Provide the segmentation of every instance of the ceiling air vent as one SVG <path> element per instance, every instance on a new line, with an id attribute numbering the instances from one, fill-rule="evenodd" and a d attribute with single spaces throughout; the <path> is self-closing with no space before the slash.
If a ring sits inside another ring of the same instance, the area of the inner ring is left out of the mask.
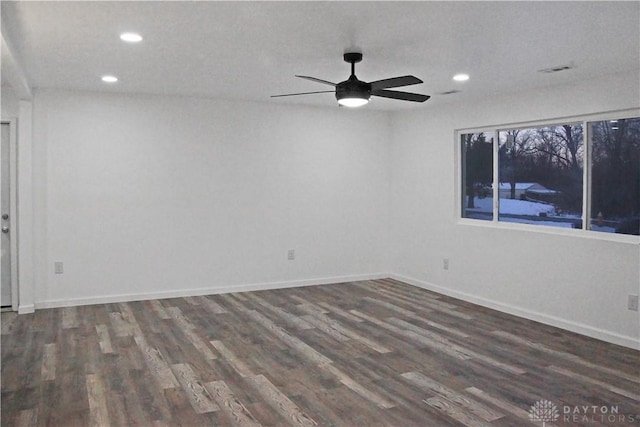
<path id="1" fill-rule="evenodd" d="M 446 91 L 438 93 L 438 95 L 449 95 L 453 94 L 458 93 L 461 91 L 459 90 L 448 90 L 450 91 Z"/>
<path id="2" fill-rule="evenodd" d="M 574 68 L 574 66 L 572 65 L 559 65 L 561 66 L 556 66 L 544 69 L 538 70 L 538 72 L 545 73 L 552 73 L 569 70 Z"/>

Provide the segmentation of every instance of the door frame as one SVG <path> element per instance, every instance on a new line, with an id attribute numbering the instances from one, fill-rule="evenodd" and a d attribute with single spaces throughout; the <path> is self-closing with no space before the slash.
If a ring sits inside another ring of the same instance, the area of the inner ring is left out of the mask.
<path id="1" fill-rule="evenodd" d="M 9 165 L 10 187 L 10 207 L 9 211 L 10 219 L 10 247 L 11 299 L 11 310 L 18 311 L 19 301 L 18 272 L 18 233 L 17 198 L 17 153 L 17 119 L 13 118 L 2 118 L 0 121 L 3 125 L 9 124 Z"/>

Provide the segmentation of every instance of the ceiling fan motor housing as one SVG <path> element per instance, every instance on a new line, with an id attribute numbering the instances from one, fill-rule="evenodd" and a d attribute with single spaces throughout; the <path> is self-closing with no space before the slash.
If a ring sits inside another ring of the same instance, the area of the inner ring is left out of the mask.
<path id="1" fill-rule="evenodd" d="M 335 94 L 337 101 L 345 98 L 355 98 L 370 99 L 371 93 L 371 84 L 358 80 L 353 74 L 348 80 L 341 82 L 336 85 L 336 89 Z"/>

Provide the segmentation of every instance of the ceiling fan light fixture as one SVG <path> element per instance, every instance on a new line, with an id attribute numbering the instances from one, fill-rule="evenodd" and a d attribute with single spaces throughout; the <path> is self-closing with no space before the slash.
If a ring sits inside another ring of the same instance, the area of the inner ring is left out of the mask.
<path id="1" fill-rule="evenodd" d="M 120 39 L 125 42 L 132 43 L 137 43 L 141 41 L 142 41 L 142 36 L 141 36 L 137 33 L 129 32 L 125 32 L 120 35 Z"/>
<path id="2" fill-rule="evenodd" d="M 365 97 L 346 97 L 344 98 L 338 99 L 338 103 L 343 106 L 353 108 L 362 106 L 368 103 L 369 99 Z"/>

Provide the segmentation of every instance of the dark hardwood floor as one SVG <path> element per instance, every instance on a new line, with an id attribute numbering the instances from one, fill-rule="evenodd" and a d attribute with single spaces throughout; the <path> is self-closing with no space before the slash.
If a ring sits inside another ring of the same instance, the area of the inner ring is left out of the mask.
<path id="1" fill-rule="evenodd" d="M 483 308 L 391 280 L 378 280 L 290 289 L 41 310 L 29 315 L 2 312 L 2 426 L 400 426 L 523 426 L 600 425 L 640 425 L 640 381 L 639 352 Z M 540 413 L 544 404 L 558 413 Z"/>

